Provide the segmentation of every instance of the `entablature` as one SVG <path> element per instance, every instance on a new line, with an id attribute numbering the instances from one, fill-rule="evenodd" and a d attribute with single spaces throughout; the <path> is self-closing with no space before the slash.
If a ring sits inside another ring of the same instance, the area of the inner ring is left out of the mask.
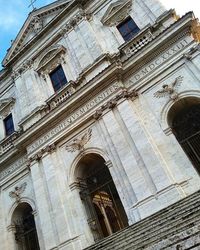
<path id="1" fill-rule="evenodd" d="M 79 79 L 75 82 L 70 82 L 70 84 L 64 88 L 57 94 L 48 100 L 47 105 L 42 109 L 43 115 L 35 124 L 22 133 L 22 135 L 15 140 L 15 145 L 22 145 L 27 146 L 31 143 L 30 139 L 34 141 L 46 130 L 47 126 L 51 128 L 50 124 L 54 124 L 62 119 L 68 114 L 73 116 L 72 112 L 77 108 L 84 104 L 86 100 L 105 88 L 107 86 L 109 81 L 110 85 L 113 81 L 120 82 L 127 78 L 132 74 L 137 75 L 137 71 L 142 70 L 142 65 L 151 63 L 151 60 L 155 60 L 157 55 L 166 56 L 161 53 L 167 53 L 168 49 L 175 51 L 174 45 L 178 47 L 177 53 L 171 53 L 172 57 L 178 54 L 184 58 L 184 54 L 197 44 L 191 36 L 192 32 L 191 26 L 193 21 L 193 15 L 189 13 L 175 23 L 157 36 L 153 36 L 153 32 L 150 27 L 149 27 L 128 43 L 119 48 L 121 53 L 112 56 L 107 54 L 105 57 L 109 62 L 106 67 L 91 79 L 88 80 Z M 139 47 L 137 52 L 126 55 L 127 47 L 136 42 L 140 35 L 145 33 L 150 34 L 151 41 L 146 45 Z M 177 42 L 181 43 L 184 39 L 184 36 L 191 40 L 186 40 L 182 47 L 177 44 Z M 141 79 L 136 80 L 138 81 L 131 82 L 129 87 L 137 86 L 137 82 Z M 86 70 L 89 72 L 94 70 L 94 65 L 91 65 L 91 68 Z M 119 88 L 124 87 L 122 82 Z M 96 62 L 96 66 L 101 63 Z M 149 72 L 148 77 L 149 78 L 151 72 Z M 162 67 L 163 71 L 166 67 Z M 162 65 L 159 63 L 158 67 Z M 88 78 L 84 75 L 85 79 Z M 146 48 L 145 52 L 143 48 Z M 69 90 L 71 87 L 71 93 Z"/>

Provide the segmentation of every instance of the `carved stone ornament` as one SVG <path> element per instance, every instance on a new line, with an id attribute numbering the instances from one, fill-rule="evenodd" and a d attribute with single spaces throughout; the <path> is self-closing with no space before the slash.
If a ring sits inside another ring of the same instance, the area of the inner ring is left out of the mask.
<path id="1" fill-rule="evenodd" d="M 92 129 L 88 129 L 81 137 L 82 138 L 77 138 L 73 139 L 73 141 L 66 146 L 66 150 L 69 152 L 74 152 L 78 150 L 78 151 L 82 151 L 84 150 L 84 146 L 87 144 L 90 139 L 92 135 Z"/>
<path id="2" fill-rule="evenodd" d="M 11 191 L 9 194 L 10 197 L 16 199 L 16 202 L 20 202 L 21 196 L 21 194 L 25 191 L 27 184 L 25 181 L 22 185 L 21 183 L 21 186 L 16 186 L 14 189 L 14 191 Z"/>
<path id="3" fill-rule="evenodd" d="M 132 0 L 120 0 L 113 3 L 111 4 L 102 18 L 101 21 L 104 25 L 111 26 L 115 26 L 119 24 L 121 22 L 127 17 L 128 17 L 132 7 Z"/>
<path id="4" fill-rule="evenodd" d="M 64 64 L 66 63 L 64 57 L 66 50 L 63 46 L 59 45 L 54 45 L 44 51 L 43 52 L 35 66 L 35 71 L 36 71 L 42 75 L 48 74 L 59 65 L 62 63 Z"/>
<path id="5" fill-rule="evenodd" d="M 43 27 L 43 21 L 40 17 L 36 16 L 34 17 L 33 18 L 33 19 L 30 24 L 31 29 L 36 33 L 38 33 Z"/>
<path id="6" fill-rule="evenodd" d="M 4 118 L 5 117 L 9 115 L 10 112 L 11 114 L 11 111 L 15 102 L 15 99 L 13 98 L 8 98 L 4 99 L 0 99 L 0 116 Z"/>
<path id="7" fill-rule="evenodd" d="M 160 90 L 154 93 L 154 97 L 159 98 L 169 96 L 172 101 L 173 99 L 173 101 L 177 99 L 178 99 L 178 91 L 177 93 L 178 88 L 182 82 L 184 77 L 180 76 L 176 78 L 175 81 L 168 85 L 169 84 L 164 84 Z"/>

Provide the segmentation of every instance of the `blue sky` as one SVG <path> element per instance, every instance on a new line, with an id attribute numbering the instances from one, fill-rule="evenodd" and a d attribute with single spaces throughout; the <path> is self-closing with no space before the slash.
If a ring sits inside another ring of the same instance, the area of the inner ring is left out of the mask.
<path id="1" fill-rule="evenodd" d="M 14 40 L 23 23 L 26 19 L 28 14 L 31 10 L 29 6 L 31 0 L 0 0 L 0 7 L 1 5 L 0 12 L 0 62 L 2 61 L 6 53 L 6 50 L 11 46 L 11 40 Z M 183 14 L 191 9 L 195 10 L 195 14 L 200 17 L 200 9 L 199 5 L 198 0 L 189 0 L 191 1 L 185 0 L 160 0 L 167 8 L 175 8 L 179 14 Z M 54 2 L 56 0 L 37 0 L 34 4 L 37 8 L 41 7 L 50 3 Z"/>
<path id="2" fill-rule="evenodd" d="M 32 9 L 31 7 L 27 7 L 30 5 L 30 0 L 0 0 L 0 53 L 0 61 L 2 61 L 6 53 L 6 50 L 9 48 L 11 44 L 11 40 L 14 40 L 18 32 L 26 19 L 28 14 Z M 37 0 L 34 4 L 37 8 L 41 7 L 50 3 L 54 2 L 56 0 Z"/>

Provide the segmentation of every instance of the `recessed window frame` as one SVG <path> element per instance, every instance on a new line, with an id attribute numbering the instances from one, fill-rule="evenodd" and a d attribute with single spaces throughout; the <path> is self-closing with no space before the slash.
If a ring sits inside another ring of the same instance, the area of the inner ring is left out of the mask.
<path id="1" fill-rule="evenodd" d="M 51 82 L 55 92 L 57 92 L 64 86 L 68 83 L 68 80 L 67 79 L 64 71 L 62 65 L 58 65 L 56 68 L 49 73 L 49 76 L 51 80 Z"/>
<path id="2" fill-rule="evenodd" d="M 12 113 L 10 113 L 10 114 L 6 116 L 3 120 L 5 133 L 6 136 L 10 136 L 11 134 L 15 132 L 13 118 Z"/>
<path id="3" fill-rule="evenodd" d="M 130 40 L 139 33 L 140 29 L 132 18 L 131 16 L 128 16 L 125 20 L 118 24 L 116 27 L 123 38 L 126 42 Z"/>

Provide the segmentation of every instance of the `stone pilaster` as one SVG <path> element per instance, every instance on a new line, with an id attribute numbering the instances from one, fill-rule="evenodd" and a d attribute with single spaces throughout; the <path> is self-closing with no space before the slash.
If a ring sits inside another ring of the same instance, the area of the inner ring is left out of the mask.
<path id="1" fill-rule="evenodd" d="M 134 191 L 129 181 L 129 179 L 125 170 L 124 169 L 123 164 L 118 153 L 118 152 L 115 147 L 111 137 L 104 121 L 104 117 L 97 119 L 96 123 L 99 135 L 103 136 L 102 137 L 102 140 L 105 144 L 107 150 L 111 158 L 111 160 L 105 164 L 109 167 L 110 172 L 117 189 L 128 218 L 130 224 L 131 224 L 139 220 L 140 218 L 139 211 L 138 213 L 137 209 L 133 211 L 131 210 L 130 209 L 132 205 L 137 203 L 137 199 Z M 112 165 L 111 161 L 114 163 Z"/>
<path id="2" fill-rule="evenodd" d="M 57 235 L 55 230 L 55 226 L 53 222 L 53 216 L 49 200 L 47 188 L 44 176 L 43 169 L 43 165 L 40 157 L 38 159 L 31 162 L 30 167 L 31 174 L 34 192 L 35 194 L 36 201 L 39 217 L 39 221 L 37 220 L 36 226 L 40 225 L 40 229 L 37 228 L 37 232 L 41 232 L 41 235 L 38 234 L 39 239 L 39 243 L 42 244 L 41 249 L 53 249 L 58 244 Z"/>

